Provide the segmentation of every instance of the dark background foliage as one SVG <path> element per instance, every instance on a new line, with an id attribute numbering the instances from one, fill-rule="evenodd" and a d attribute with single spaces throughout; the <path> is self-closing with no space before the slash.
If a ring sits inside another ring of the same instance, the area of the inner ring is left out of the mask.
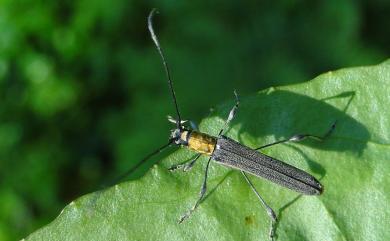
<path id="1" fill-rule="evenodd" d="M 88 0 L 74 1 L 34 1 L 5 0 L 0 6 L 0 240 L 12 240 L 21 238 L 52 220 L 68 202 L 86 193 L 99 189 L 101 185 L 130 167 L 149 152 L 166 142 L 171 124 L 166 121 L 166 114 L 174 114 L 161 62 L 147 31 L 146 18 L 152 7 L 157 7 L 161 14 L 157 16 L 155 25 L 172 70 L 180 108 L 185 118 L 198 121 L 207 114 L 212 106 L 232 98 L 234 88 L 244 97 L 266 87 L 297 83 L 308 80 L 323 72 L 349 66 L 376 64 L 388 58 L 390 50 L 390 31 L 387 23 L 390 6 L 386 0 L 368 1 L 219 1 L 202 2 L 184 1 L 125 1 L 121 0 L 103 1 Z M 139 178 L 158 158 L 145 165 L 129 178 Z"/>

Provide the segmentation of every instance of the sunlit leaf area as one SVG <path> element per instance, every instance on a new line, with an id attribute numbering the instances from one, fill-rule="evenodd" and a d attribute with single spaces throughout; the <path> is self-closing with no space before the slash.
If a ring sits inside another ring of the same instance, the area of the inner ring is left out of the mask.
<path id="1" fill-rule="evenodd" d="M 252 147 L 284 138 L 297 132 L 323 133 L 335 118 L 339 124 L 333 136 L 321 144 L 309 141 L 272 147 L 265 152 L 308 171 L 325 183 L 325 193 L 319 198 L 297 198 L 292 192 L 260 179 L 252 178 L 281 217 L 277 227 L 279 240 L 322 240 L 373 240 L 386 240 L 389 236 L 389 217 L 388 176 L 384 171 L 390 168 L 384 161 L 390 141 L 388 131 L 388 81 L 382 77 L 389 75 L 388 62 L 384 62 L 390 55 L 389 3 L 385 1 L 137 1 L 114 0 L 110 1 L 36 1 L 4 0 L 0 5 L 0 241 L 17 240 L 27 237 L 38 240 L 60 240 L 57 232 L 80 234 L 73 237 L 64 235 L 70 240 L 98 240 L 97 236 L 84 236 L 82 230 L 97 234 L 119 240 L 204 240 L 257 240 L 266 238 L 269 224 L 266 216 L 237 172 L 212 164 L 210 186 L 215 189 L 184 226 L 177 226 L 177 218 L 193 204 L 199 191 L 205 160 L 204 156 L 190 173 L 170 173 L 165 170 L 169 165 L 189 158 L 194 154 L 182 149 L 170 148 L 149 160 L 115 187 L 109 188 L 114 180 L 148 154 L 166 142 L 174 125 L 167 121 L 167 115 L 176 116 L 161 60 L 147 30 L 147 15 L 153 7 L 159 9 L 154 25 L 171 69 L 178 103 L 183 119 L 200 123 L 201 130 L 215 135 L 234 102 L 234 89 L 240 95 L 241 106 L 227 134 L 246 145 Z M 118 227 L 105 236 L 101 225 Z M 308 224 L 323 221 L 317 230 Z M 351 222 L 348 218 L 353 207 L 355 212 Z M 352 205 L 347 209 L 336 209 L 348 204 Z M 135 234 L 138 227 L 143 234 Z"/>
<path id="2" fill-rule="evenodd" d="M 323 136 L 336 121 L 335 130 L 324 141 L 307 140 L 297 143 L 288 143 L 261 149 L 262 152 L 310 172 L 320 180 L 325 189 L 321 196 L 306 196 L 278 186 L 263 179 L 251 177 L 262 195 L 276 211 L 278 218 L 276 225 L 276 240 L 387 240 L 389 236 L 390 213 L 388 209 L 390 197 L 390 177 L 389 148 L 390 114 L 387 106 L 390 101 L 387 89 L 382 87 L 390 80 L 390 60 L 377 66 L 352 68 L 329 72 L 305 83 L 289 86 L 270 88 L 242 100 L 239 115 L 227 134 L 247 146 L 254 148 L 282 139 L 286 135 L 292 136 L 296 132 Z M 194 203 L 199 192 L 207 160 L 203 157 L 191 171 L 169 172 L 168 167 L 193 158 L 194 153 L 182 149 L 166 157 L 160 166 L 155 165 L 142 179 L 122 183 L 84 196 L 70 203 L 52 223 L 29 236 L 27 240 L 222 240 L 268 240 L 270 221 L 265 211 L 240 172 L 212 163 L 208 181 L 209 192 L 197 210 L 188 220 L 178 225 L 178 220 Z M 217 133 L 223 124 L 222 116 L 227 115 L 230 106 L 226 105 L 201 123 L 201 130 L 210 133 Z M 368 107 L 379 111 L 367 112 Z"/>

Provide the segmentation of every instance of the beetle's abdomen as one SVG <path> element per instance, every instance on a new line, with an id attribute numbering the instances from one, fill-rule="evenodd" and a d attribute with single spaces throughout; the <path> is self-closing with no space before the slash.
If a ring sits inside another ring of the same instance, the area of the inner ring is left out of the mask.
<path id="1" fill-rule="evenodd" d="M 243 145 L 225 136 L 221 136 L 218 140 L 217 145 L 212 157 L 216 162 L 224 165 L 250 173 L 257 176 L 265 178 L 275 183 L 296 191 L 303 194 L 310 195 L 319 195 L 323 190 L 322 184 L 311 175 L 295 167 L 276 159 L 275 159 Z"/>
<path id="2" fill-rule="evenodd" d="M 189 133 L 189 136 L 187 140 L 188 146 L 188 148 L 202 154 L 210 155 L 213 153 L 216 143 L 216 138 L 213 137 L 203 133 L 195 132 L 197 131 L 193 131 Z"/>

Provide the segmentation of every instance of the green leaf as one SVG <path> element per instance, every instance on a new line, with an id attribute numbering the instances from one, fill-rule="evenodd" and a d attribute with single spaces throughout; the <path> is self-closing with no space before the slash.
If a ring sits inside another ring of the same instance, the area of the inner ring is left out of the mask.
<path id="1" fill-rule="evenodd" d="M 306 83 L 267 89 L 247 98 L 242 98 L 240 107 L 227 135 L 253 148 L 301 133 L 323 135 L 336 119 L 338 123 L 333 134 L 322 143 L 312 140 L 278 145 L 264 149 L 265 153 L 307 171 L 320 179 L 326 190 L 321 196 L 303 196 L 262 179 L 250 176 L 258 190 L 278 215 L 277 235 L 279 240 L 387 240 L 390 236 L 390 147 L 390 96 L 389 92 L 390 76 L 390 60 L 376 66 L 351 68 L 326 73 Z M 52 223 L 30 235 L 26 240 L 267 240 L 270 221 L 256 197 L 238 172 L 212 162 L 210 167 L 207 197 L 189 219 L 181 225 L 177 223 L 179 217 L 192 207 L 200 190 L 207 158 L 203 156 L 189 173 L 179 171 L 172 173 L 167 170 L 168 166 L 190 159 L 195 154 L 185 149 L 180 149 L 163 160 L 161 164 L 155 166 L 141 179 L 118 184 L 110 188 L 86 195 L 70 203 Z M 233 101 L 220 107 L 201 123 L 201 131 L 215 135 L 219 131 L 232 105 Z M 204 94 L 213 94 L 207 88 Z"/>

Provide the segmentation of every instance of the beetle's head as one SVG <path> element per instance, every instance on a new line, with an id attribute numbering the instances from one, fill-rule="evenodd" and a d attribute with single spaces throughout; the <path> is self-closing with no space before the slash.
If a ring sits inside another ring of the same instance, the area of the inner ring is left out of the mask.
<path id="1" fill-rule="evenodd" d="M 170 140 L 174 143 L 178 145 L 187 145 L 188 143 L 187 141 L 190 130 L 189 130 L 182 125 L 188 121 L 185 120 L 181 121 L 180 125 L 179 123 L 178 125 L 177 120 L 174 119 L 170 116 L 168 116 L 168 121 L 177 125 L 178 126 L 180 126 L 180 128 L 176 128 L 171 131 Z"/>

